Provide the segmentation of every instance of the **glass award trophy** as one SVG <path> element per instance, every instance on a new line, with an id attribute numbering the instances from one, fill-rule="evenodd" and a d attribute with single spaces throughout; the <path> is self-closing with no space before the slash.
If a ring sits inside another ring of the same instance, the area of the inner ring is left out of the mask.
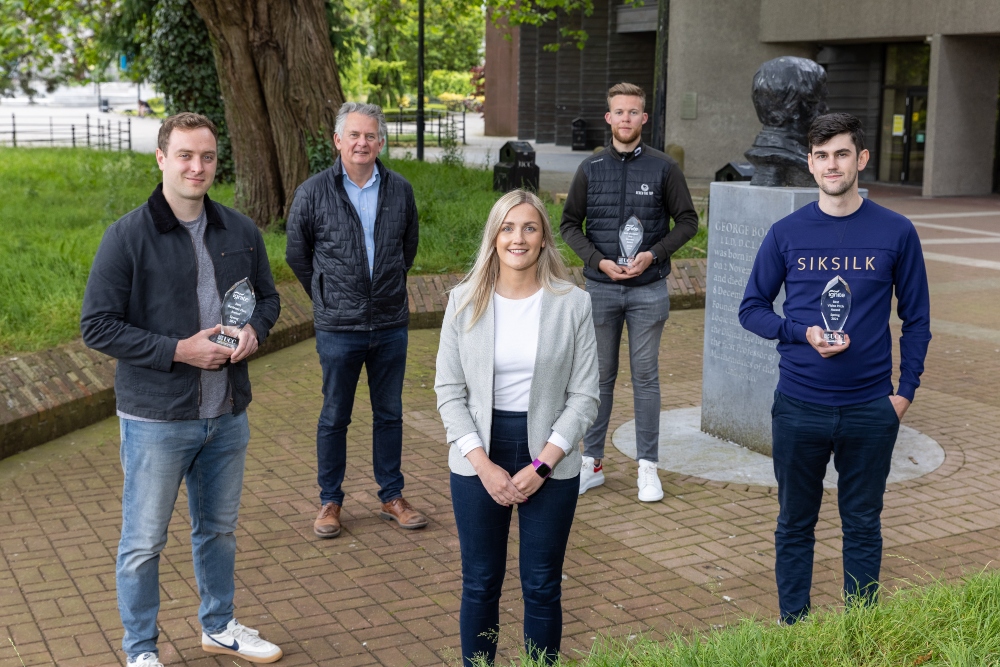
<path id="1" fill-rule="evenodd" d="M 821 297 L 820 303 L 822 316 L 825 324 L 824 336 L 827 343 L 831 345 L 845 345 L 845 336 L 843 328 L 850 313 L 852 300 L 851 290 L 845 280 L 838 275 L 827 284 Z"/>
<path id="2" fill-rule="evenodd" d="M 208 339 L 218 344 L 234 349 L 238 347 L 238 334 L 251 318 L 256 302 L 256 297 L 247 277 L 232 286 L 225 294 L 222 304 L 222 333 L 214 334 Z"/>
<path id="3" fill-rule="evenodd" d="M 643 227 L 639 219 L 635 215 L 631 215 L 625 223 L 620 226 L 619 234 L 620 248 L 620 256 L 618 257 L 617 264 L 623 266 L 631 266 L 641 244 L 643 239 Z"/>

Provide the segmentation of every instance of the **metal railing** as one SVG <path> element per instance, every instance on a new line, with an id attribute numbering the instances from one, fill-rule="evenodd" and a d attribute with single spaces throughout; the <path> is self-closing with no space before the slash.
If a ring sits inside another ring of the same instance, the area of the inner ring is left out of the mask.
<path id="1" fill-rule="evenodd" d="M 456 142 L 466 146 L 466 110 L 459 112 L 435 110 L 424 110 L 424 139 L 426 144 L 436 141 L 437 146 L 442 146 L 451 138 Z M 396 110 L 386 110 L 386 120 L 388 127 L 388 138 L 390 143 L 415 142 L 417 131 L 416 127 L 417 115 L 415 109 L 404 109 L 400 107 Z"/>
<path id="2" fill-rule="evenodd" d="M 70 122 L 49 117 L 48 122 L 40 119 L 17 120 L 16 115 L 11 113 L 9 124 L 0 118 L 0 145 L 8 145 L 14 147 L 26 147 L 43 145 L 56 146 L 86 147 L 101 150 L 132 150 L 131 120 L 127 117 L 124 123 L 120 120 L 114 121 L 110 119 L 92 119 L 87 113 L 84 122 Z"/>

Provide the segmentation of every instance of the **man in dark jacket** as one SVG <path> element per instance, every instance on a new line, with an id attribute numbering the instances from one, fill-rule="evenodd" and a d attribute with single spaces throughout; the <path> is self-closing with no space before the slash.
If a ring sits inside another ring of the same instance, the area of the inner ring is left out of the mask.
<path id="1" fill-rule="evenodd" d="M 604 483 L 602 460 L 612 406 L 623 323 L 627 323 L 635 413 L 639 500 L 652 503 L 664 497 L 657 471 L 660 401 L 658 354 L 663 327 L 670 311 L 665 277 L 670 273 L 670 257 L 698 231 L 698 219 L 683 175 L 673 159 L 641 143 L 641 130 L 647 119 L 644 91 L 631 83 L 620 83 L 609 89 L 606 119 L 612 130 L 612 145 L 581 164 L 571 184 L 560 228 L 563 238 L 584 261 L 587 292 L 591 295 L 598 348 L 601 403 L 597 419 L 585 435 L 580 494 Z M 631 236 L 637 245 L 627 249 L 621 238 Z M 627 223 L 635 216 L 642 229 Z"/>
<path id="2" fill-rule="evenodd" d="M 156 157 L 164 178 L 147 202 L 110 226 L 102 239 L 89 276 L 82 307 L 81 328 L 85 344 L 117 359 L 115 394 L 121 426 L 121 460 L 124 471 L 123 517 L 116 572 L 117 600 L 124 628 L 123 648 L 130 666 L 161 667 L 156 649 L 159 600 L 158 562 L 182 478 L 186 481 L 191 516 L 193 561 L 201 602 L 202 647 L 208 652 L 233 655 L 254 662 L 275 662 L 283 651 L 234 619 L 236 530 L 249 432 L 246 408 L 252 398 L 246 359 L 256 351 L 278 318 L 280 307 L 262 238 L 253 221 L 207 197 L 216 169 L 217 131 L 210 119 L 190 112 L 168 117 L 160 128 Z M 222 294 L 246 278 L 257 298 L 250 320 L 239 332 L 228 330 L 238 341 L 234 350 L 209 339 L 222 330 Z"/>
<path id="3" fill-rule="evenodd" d="M 317 429 L 318 483 L 320 487 L 320 508 L 313 531 L 320 538 L 334 538 L 341 533 L 340 515 L 344 497 L 342 488 L 346 467 L 346 435 L 362 365 L 366 368 L 373 414 L 373 466 L 381 503 L 380 516 L 408 529 L 424 528 L 428 521 L 402 497 L 404 479 L 401 472 L 402 434 L 402 392 L 407 349 L 409 312 L 406 277 L 418 250 L 418 218 L 412 187 L 402 176 L 388 169 L 376 158 L 386 139 L 387 127 L 380 106 L 345 102 L 338 113 L 334 139 L 340 155 L 333 166 L 309 179 L 297 189 L 288 220 L 286 260 L 313 301 L 317 349 L 322 367 L 324 401 Z"/>

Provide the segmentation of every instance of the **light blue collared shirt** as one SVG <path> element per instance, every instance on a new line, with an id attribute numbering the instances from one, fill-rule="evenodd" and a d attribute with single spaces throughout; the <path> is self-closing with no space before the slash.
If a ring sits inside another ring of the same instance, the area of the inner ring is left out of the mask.
<path id="1" fill-rule="evenodd" d="M 360 219 L 364 233 L 365 247 L 368 261 L 370 278 L 373 272 L 375 253 L 374 228 L 377 210 L 380 179 L 377 167 L 372 176 L 362 187 L 358 187 L 348 176 L 346 172 L 342 175 L 344 186 L 351 202 Z"/>

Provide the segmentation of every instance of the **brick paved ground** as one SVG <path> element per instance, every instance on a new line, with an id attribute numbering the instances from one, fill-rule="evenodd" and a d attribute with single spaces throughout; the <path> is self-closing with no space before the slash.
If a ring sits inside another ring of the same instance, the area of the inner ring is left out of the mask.
<path id="1" fill-rule="evenodd" d="M 370 456 L 370 415 L 366 384 L 360 385 L 351 432 L 343 535 L 333 541 L 316 541 L 310 530 L 316 502 L 313 437 L 319 404 L 319 369 L 311 340 L 254 362 L 255 401 L 249 410 L 253 429 L 238 542 L 238 617 L 284 647 L 283 665 L 456 665 L 460 586 L 457 536 L 451 510 L 443 431 L 434 408 L 433 368 L 438 332 L 413 331 L 404 399 L 406 496 L 432 518 L 426 531 L 403 532 L 379 519 Z M 647 505 L 635 501 L 634 465 L 609 447 L 608 483 L 581 498 L 566 564 L 564 650 L 587 650 L 597 633 L 665 633 L 728 623 L 749 614 L 766 617 L 775 614 L 772 531 L 777 508 L 773 489 L 719 484 L 663 472 L 665 502 Z M 891 585 L 991 567 L 1000 546 L 1000 462 L 1000 395 L 991 381 L 1000 374 L 1000 316 L 996 309 L 1000 287 L 1000 245 L 982 240 L 1000 232 L 1000 215 L 924 219 L 967 232 L 920 226 L 923 239 L 969 238 L 970 244 L 930 244 L 924 249 L 959 259 L 929 261 L 935 334 L 922 387 L 905 421 L 940 442 L 947 454 L 945 465 L 929 476 L 889 487 L 884 518 L 886 544 L 885 577 Z M 26 665 L 53 664 L 72 667 L 121 664 L 120 627 L 115 603 L 114 564 L 120 521 L 120 475 L 117 422 L 110 419 L 0 463 L 0 667 L 21 665 L 7 639 L 12 639 Z M 242 661 L 207 656 L 200 651 L 185 499 L 182 494 L 161 563 L 161 657 L 166 665 L 247 665 Z M 661 353 L 664 410 L 699 405 L 703 310 L 676 311 L 668 324 Z M 837 602 L 841 581 L 836 493 L 828 492 L 818 531 L 815 603 Z M 880 192 L 885 203 L 913 215 L 1000 211 L 1000 199 L 926 201 L 909 197 L 906 190 Z M 502 617 L 505 651 L 516 648 L 520 614 L 515 545 L 512 540 Z M 631 415 L 628 376 L 623 373 L 612 421 L 615 428 Z"/>

